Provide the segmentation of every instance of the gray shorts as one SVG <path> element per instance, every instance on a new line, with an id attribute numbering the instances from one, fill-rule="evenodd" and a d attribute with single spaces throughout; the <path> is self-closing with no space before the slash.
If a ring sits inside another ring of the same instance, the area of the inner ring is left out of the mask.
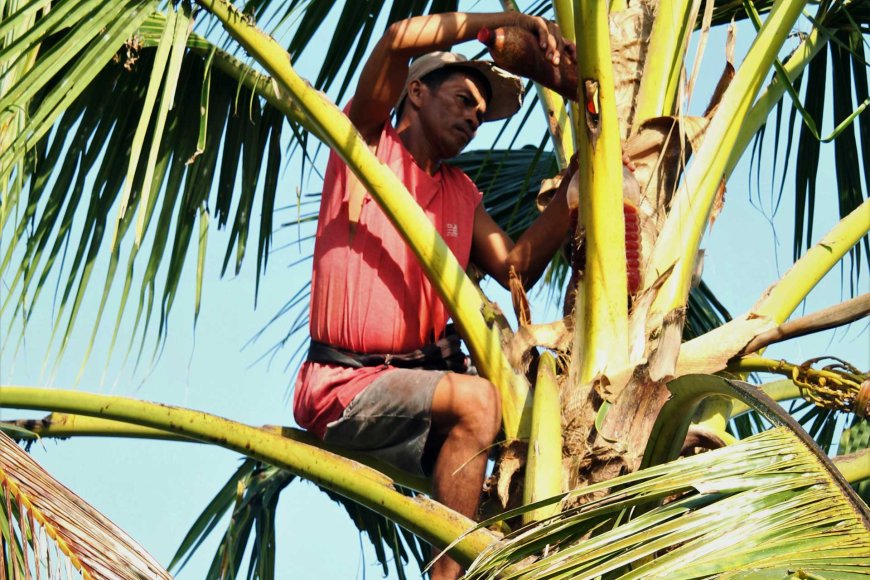
<path id="1" fill-rule="evenodd" d="M 436 385 L 446 372 L 414 369 L 396 369 L 375 380 L 351 401 L 339 419 L 328 424 L 323 440 L 327 443 L 334 444 L 351 450 L 362 451 L 414 475 L 430 476 L 431 466 L 424 466 L 422 459 L 431 424 L 431 405 Z"/>

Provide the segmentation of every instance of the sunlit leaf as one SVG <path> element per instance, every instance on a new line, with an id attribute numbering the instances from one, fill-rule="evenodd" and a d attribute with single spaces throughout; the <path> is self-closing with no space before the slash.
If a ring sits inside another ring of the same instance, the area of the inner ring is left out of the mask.
<path id="1" fill-rule="evenodd" d="M 114 578 L 134 580 L 142 578 L 167 579 L 172 578 L 146 551 L 104 516 L 52 477 L 6 435 L 0 431 L 0 537 L 0 576 L 7 578 L 29 578 L 41 575 L 54 578 L 55 568 L 50 562 L 59 555 L 75 569 L 94 578 Z"/>

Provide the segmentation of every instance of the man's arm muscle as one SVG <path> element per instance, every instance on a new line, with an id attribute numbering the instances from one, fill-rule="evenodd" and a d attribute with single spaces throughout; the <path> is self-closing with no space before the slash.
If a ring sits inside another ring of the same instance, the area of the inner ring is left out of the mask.
<path id="1" fill-rule="evenodd" d="M 571 175 L 570 173 L 563 178 L 558 191 L 545 210 L 521 236 L 515 244 L 485 210 L 482 203 L 476 208 L 472 246 L 472 261 L 507 289 L 510 269 L 513 265 L 525 288 L 529 288 L 540 278 L 551 258 L 565 241 L 565 236 L 570 226 L 570 220 L 566 194 Z"/>

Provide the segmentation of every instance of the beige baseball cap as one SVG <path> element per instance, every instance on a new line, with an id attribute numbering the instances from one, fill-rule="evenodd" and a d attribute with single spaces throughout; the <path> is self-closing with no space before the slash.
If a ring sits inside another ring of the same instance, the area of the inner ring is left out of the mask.
<path id="1" fill-rule="evenodd" d="M 488 121 L 499 120 L 510 116 L 517 112 L 521 106 L 524 90 L 523 84 L 517 76 L 497 67 L 491 61 L 469 60 L 461 54 L 440 51 L 426 54 L 418 58 L 411 64 L 404 87 L 395 107 L 397 111 L 407 94 L 407 87 L 412 81 L 420 79 L 426 75 L 444 67 L 473 69 L 481 73 L 488 80 L 491 90 L 491 97 L 483 120 Z"/>

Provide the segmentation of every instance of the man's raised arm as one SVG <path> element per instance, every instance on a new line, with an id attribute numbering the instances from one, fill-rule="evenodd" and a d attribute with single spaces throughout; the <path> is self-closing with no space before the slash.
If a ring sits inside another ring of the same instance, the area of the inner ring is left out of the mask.
<path id="1" fill-rule="evenodd" d="M 437 50 L 449 50 L 453 45 L 475 39 L 481 27 L 496 28 L 504 26 L 517 26 L 531 31 L 536 34 L 547 59 L 557 65 L 565 52 L 573 55 L 573 47 L 565 45 L 556 25 L 543 19 L 516 12 L 507 12 L 480 14 L 455 12 L 416 17 L 392 23 L 378 42 L 363 68 L 348 116 L 369 145 L 376 144 L 381 131 L 400 95 L 407 77 L 410 58 Z"/>

